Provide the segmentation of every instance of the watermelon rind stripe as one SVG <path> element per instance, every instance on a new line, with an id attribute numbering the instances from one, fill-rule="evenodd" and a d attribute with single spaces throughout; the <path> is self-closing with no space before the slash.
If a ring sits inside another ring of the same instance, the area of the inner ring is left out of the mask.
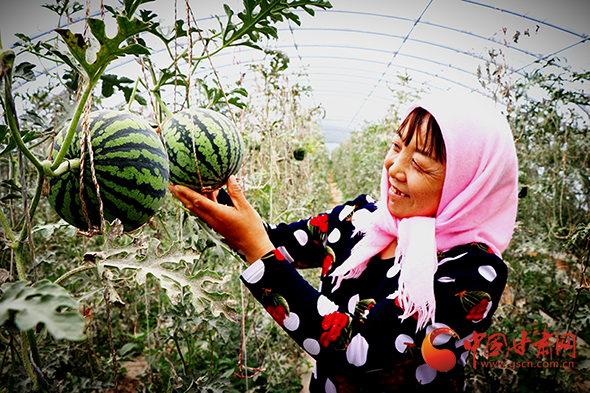
<path id="1" fill-rule="evenodd" d="M 90 131 L 94 155 L 94 164 L 96 176 L 99 183 L 104 210 L 104 218 L 109 222 L 119 217 L 126 231 L 134 230 L 149 220 L 157 211 L 165 198 L 169 175 L 169 167 L 165 148 L 160 138 L 147 122 L 130 113 L 113 111 L 98 111 L 90 114 Z M 50 183 L 49 203 L 64 220 L 81 229 L 87 230 L 87 223 L 82 211 L 79 193 L 79 171 L 72 171 L 49 179 Z M 84 195 L 89 217 L 93 225 L 99 225 L 100 220 L 98 206 L 98 201 L 89 163 L 89 154 L 86 150 L 84 177 L 85 190 Z M 75 137 L 66 155 L 67 159 L 80 158 L 80 146 L 81 124 L 76 130 Z M 54 159 L 64 139 L 63 130 L 55 138 L 53 152 Z"/>
<path id="2" fill-rule="evenodd" d="M 216 112 L 205 109 L 182 110 L 166 121 L 162 128 L 162 136 L 166 146 L 170 164 L 170 182 L 185 185 L 200 192 L 202 183 L 203 187 L 219 188 L 226 183 L 230 175 L 237 173 L 243 161 L 244 155 L 244 146 L 241 136 L 231 121 L 226 117 Z M 197 151 L 196 160 L 194 155 L 193 140 Z"/>

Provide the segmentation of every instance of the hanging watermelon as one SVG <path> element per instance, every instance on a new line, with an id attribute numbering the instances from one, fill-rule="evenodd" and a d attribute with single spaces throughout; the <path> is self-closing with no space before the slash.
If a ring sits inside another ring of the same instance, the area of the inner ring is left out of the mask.
<path id="1" fill-rule="evenodd" d="M 244 159 L 244 144 L 240 134 L 232 122 L 227 117 L 209 109 L 184 109 L 168 119 L 162 127 L 161 132 L 168 153 L 170 166 L 170 181 L 175 184 L 185 185 L 199 192 L 221 188 L 226 183 L 230 176 L 237 173 Z"/>
<path id="2" fill-rule="evenodd" d="M 105 110 L 89 113 L 89 129 L 94 155 L 94 163 L 105 219 L 110 222 L 118 218 L 127 232 L 136 229 L 148 221 L 159 209 L 165 197 L 168 183 L 169 169 L 165 150 L 160 138 L 147 122 L 131 113 Z M 79 194 L 80 190 L 80 170 L 72 170 L 63 174 L 49 179 L 50 189 L 48 196 L 49 203 L 61 218 L 79 229 L 88 230 L 87 222 L 83 212 Z M 86 150 L 84 161 L 84 201 L 92 226 L 100 226 L 100 213 L 96 190 L 92 177 L 89 152 Z M 80 141 L 82 130 L 80 122 L 75 132 L 75 136 L 66 154 L 66 159 L 75 159 L 80 157 Z M 66 128 L 56 136 L 53 148 L 52 159 L 56 157 L 65 137 Z"/>

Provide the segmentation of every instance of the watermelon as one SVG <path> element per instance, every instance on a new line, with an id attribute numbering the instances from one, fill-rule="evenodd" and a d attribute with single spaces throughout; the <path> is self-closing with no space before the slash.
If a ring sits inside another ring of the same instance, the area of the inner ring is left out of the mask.
<path id="1" fill-rule="evenodd" d="M 198 108 L 182 110 L 168 119 L 161 128 L 161 133 L 169 156 L 170 172 L 170 181 L 175 184 L 181 184 L 199 192 L 204 192 L 220 188 L 226 183 L 230 176 L 236 174 L 240 168 L 244 158 L 244 144 L 240 134 L 232 122 L 222 114 L 211 110 Z"/>
<path id="2" fill-rule="evenodd" d="M 126 231 L 134 230 L 146 223 L 157 211 L 165 198 L 169 175 L 169 168 L 166 152 L 159 136 L 144 120 L 130 113 L 115 111 L 97 111 L 89 114 L 90 133 L 94 155 L 94 164 L 105 219 L 110 222 L 118 218 Z M 60 217 L 72 225 L 83 230 L 89 230 L 80 199 L 80 170 L 71 170 L 63 174 L 49 179 L 50 189 L 47 200 Z M 89 152 L 86 148 L 84 163 L 84 201 L 92 226 L 100 226 L 100 212 L 95 186 L 92 179 Z M 66 154 L 67 159 L 80 158 L 80 143 L 82 132 L 80 120 L 74 138 Z M 55 138 L 52 156 L 54 160 L 63 142 L 68 129 L 63 129 Z"/>

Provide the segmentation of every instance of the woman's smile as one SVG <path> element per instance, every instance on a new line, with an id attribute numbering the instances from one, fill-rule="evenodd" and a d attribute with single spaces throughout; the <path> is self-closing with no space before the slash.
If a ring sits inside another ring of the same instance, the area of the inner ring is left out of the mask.
<path id="1" fill-rule="evenodd" d="M 391 185 L 389 191 L 393 196 L 406 197 L 408 197 L 408 195 L 407 195 L 396 188 L 395 186 Z M 391 183 L 392 182 L 390 178 L 390 185 Z"/>

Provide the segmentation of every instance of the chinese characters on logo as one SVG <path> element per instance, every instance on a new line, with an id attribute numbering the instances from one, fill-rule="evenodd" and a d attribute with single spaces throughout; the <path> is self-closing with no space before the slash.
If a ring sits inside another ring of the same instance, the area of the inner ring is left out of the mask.
<path id="1" fill-rule="evenodd" d="M 488 336 L 484 352 L 484 357 L 489 358 L 499 356 L 506 358 L 512 350 L 519 355 L 524 355 L 527 343 L 537 348 L 537 359 L 549 357 L 552 361 L 554 350 L 557 357 L 564 353 L 575 359 L 575 335 L 572 333 L 565 333 L 559 336 L 554 333 L 548 333 L 545 326 L 542 336 L 539 340 L 534 342 L 527 337 L 527 331 L 523 330 L 519 341 L 513 338 L 511 346 L 506 339 L 505 335 L 501 333 L 496 333 Z M 486 333 L 478 333 L 474 331 L 472 338 L 464 340 L 464 347 L 473 353 L 473 368 L 477 368 L 475 356 L 476 351 L 486 337 Z"/>

